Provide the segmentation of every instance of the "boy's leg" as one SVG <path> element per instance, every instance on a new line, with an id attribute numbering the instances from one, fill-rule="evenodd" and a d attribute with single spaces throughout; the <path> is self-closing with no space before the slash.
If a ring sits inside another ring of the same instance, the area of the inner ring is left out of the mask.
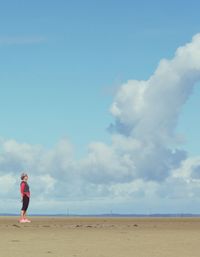
<path id="1" fill-rule="evenodd" d="M 22 204 L 21 215 L 21 219 L 25 219 L 26 209 L 26 205 L 25 207 L 26 204 L 26 200 L 24 196 L 22 199 Z"/>
<path id="2" fill-rule="evenodd" d="M 23 217 L 26 222 L 30 222 L 31 221 L 27 219 L 26 215 L 29 204 L 29 199 L 30 201 L 29 197 L 25 196 L 24 201 L 24 209 L 23 207 L 24 211 Z"/>
<path id="3" fill-rule="evenodd" d="M 25 211 L 23 210 L 21 210 L 21 218 L 25 218 Z"/>

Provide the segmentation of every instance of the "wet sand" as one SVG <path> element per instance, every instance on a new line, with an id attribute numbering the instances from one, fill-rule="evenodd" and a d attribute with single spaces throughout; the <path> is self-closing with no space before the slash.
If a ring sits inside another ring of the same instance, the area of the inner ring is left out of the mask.
<path id="1" fill-rule="evenodd" d="M 17 217 L 0 217 L 0 257 L 21 257 L 25 256 L 32 257 L 43 257 L 47 256 L 52 257 L 180 257 L 200 257 L 200 218 L 117 218 L 65 217 L 31 217 L 32 223 L 28 224 L 19 224 Z"/>

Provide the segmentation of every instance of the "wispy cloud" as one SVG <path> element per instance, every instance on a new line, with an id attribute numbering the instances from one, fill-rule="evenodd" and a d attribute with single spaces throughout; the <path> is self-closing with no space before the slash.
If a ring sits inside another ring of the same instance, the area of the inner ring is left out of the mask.
<path id="1" fill-rule="evenodd" d="M 43 36 L 21 36 L 13 37 L 7 36 L 9 37 L 0 37 L 0 45 L 25 45 L 38 44 L 43 43 L 47 41 L 47 38 Z"/>

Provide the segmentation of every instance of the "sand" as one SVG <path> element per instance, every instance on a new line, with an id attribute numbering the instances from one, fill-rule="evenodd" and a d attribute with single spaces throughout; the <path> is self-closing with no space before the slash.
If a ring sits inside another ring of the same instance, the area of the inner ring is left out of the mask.
<path id="1" fill-rule="evenodd" d="M 28 224 L 19 224 L 17 217 L 0 217 L 0 257 L 43 257 L 47 256 L 52 257 L 180 257 L 200 257 L 200 218 L 90 218 L 68 217 L 64 218 L 48 217 L 31 217 L 32 223 Z"/>

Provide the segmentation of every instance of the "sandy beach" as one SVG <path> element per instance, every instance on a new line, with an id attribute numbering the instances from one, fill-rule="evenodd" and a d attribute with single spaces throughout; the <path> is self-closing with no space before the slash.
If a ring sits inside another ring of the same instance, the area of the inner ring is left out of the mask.
<path id="1" fill-rule="evenodd" d="M 47 256 L 58 257 L 180 257 L 199 257 L 200 253 L 200 218 L 113 218 L 69 217 L 65 218 L 47 217 L 31 217 L 32 223 L 28 224 L 18 224 L 18 217 L 0 217 L 0 256 L 5 257 L 17 257 L 21 256 L 36 257 L 43 257 Z"/>

